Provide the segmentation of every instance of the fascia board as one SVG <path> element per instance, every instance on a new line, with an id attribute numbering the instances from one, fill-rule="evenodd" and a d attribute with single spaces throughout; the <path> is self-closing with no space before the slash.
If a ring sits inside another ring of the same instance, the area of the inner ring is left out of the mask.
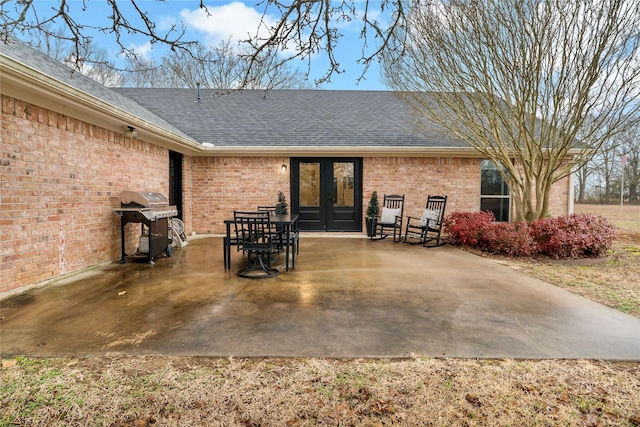
<path id="1" fill-rule="evenodd" d="M 122 133 L 126 126 L 134 126 L 138 132 L 138 138 L 185 154 L 196 155 L 201 152 L 202 146 L 196 141 L 177 134 L 112 105 L 49 76 L 13 60 L 1 54 L 0 69 L 1 78 L 0 85 L 0 92 L 5 95 L 29 103 L 84 121 L 88 122 L 115 132 Z"/>
<path id="2" fill-rule="evenodd" d="M 233 156 L 256 157 L 274 156 L 297 157 L 327 156 L 348 157 L 453 157 L 476 158 L 482 157 L 476 150 L 470 147 L 457 148 L 441 147 L 373 147 L 351 146 L 325 146 L 321 147 L 305 146 L 284 146 L 280 147 L 250 146 L 237 147 L 225 146 L 217 146 L 213 147 L 204 147 L 199 156 Z"/>
<path id="3" fill-rule="evenodd" d="M 233 156 L 256 157 L 275 156 L 294 157 L 326 157 L 330 156 L 341 157 L 417 157 L 426 158 L 430 157 L 481 158 L 485 157 L 475 149 L 471 147 L 374 147 L 352 146 L 283 146 L 279 147 L 271 146 L 244 146 L 240 147 L 228 146 L 216 146 L 214 147 L 203 147 L 198 155 L 207 157 L 216 156 Z M 574 151 L 567 154 L 574 155 Z"/>

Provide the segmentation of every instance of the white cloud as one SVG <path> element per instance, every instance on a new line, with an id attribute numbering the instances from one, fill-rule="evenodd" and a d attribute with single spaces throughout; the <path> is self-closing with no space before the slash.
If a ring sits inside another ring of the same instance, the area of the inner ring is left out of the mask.
<path id="1" fill-rule="evenodd" d="M 277 20 L 270 16 L 265 16 L 261 28 L 262 12 L 238 2 L 233 2 L 228 4 L 220 6 L 207 6 L 207 10 L 201 9 L 191 10 L 185 9 L 180 12 L 180 17 L 184 22 L 190 31 L 199 31 L 205 35 L 205 41 L 212 46 L 218 45 L 220 41 L 224 41 L 230 38 L 234 41 L 240 41 L 255 36 L 256 32 L 260 28 L 261 35 L 266 35 L 266 28 L 263 26 L 272 26 Z"/>
<path id="2" fill-rule="evenodd" d="M 150 42 L 147 42 L 140 45 L 132 44 L 128 45 L 128 49 L 132 50 L 137 55 L 147 58 L 150 56 L 150 52 L 152 51 L 152 46 Z"/>

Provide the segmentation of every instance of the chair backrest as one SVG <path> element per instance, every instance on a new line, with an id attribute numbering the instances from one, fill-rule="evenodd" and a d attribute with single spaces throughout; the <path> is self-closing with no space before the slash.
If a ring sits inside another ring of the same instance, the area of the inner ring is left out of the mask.
<path id="1" fill-rule="evenodd" d="M 404 202 L 404 195 L 386 195 L 385 193 L 383 200 L 382 208 L 378 222 L 379 225 L 391 225 L 399 223 L 401 224 L 403 216 Z M 390 211 L 395 211 L 393 213 Z"/>
<path id="2" fill-rule="evenodd" d="M 447 196 L 433 196 L 429 195 L 428 198 L 425 209 L 435 210 L 439 210 L 439 215 L 438 222 L 442 222 L 444 218 L 447 199 Z"/>
<path id="3" fill-rule="evenodd" d="M 239 249 L 243 250 L 260 251 L 270 251 L 273 247 L 271 240 L 271 225 L 268 211 L 234 211 L 234 219 L 237 242 Z"/>
<path id="4" fill-rule="evenodd" d="M 276 206 L 258 206 L 257 209 L 259 211 L 263 211 L 274 212 L 275 214 L 276 210 Z"/>
<path id="5" fill-rule="evenodd" d="M 402 209 L 403 211 L 404 201 L 404 195 L 384 195 L 383 203 L 383 207 L 386 207 L 392 209 Z"/>

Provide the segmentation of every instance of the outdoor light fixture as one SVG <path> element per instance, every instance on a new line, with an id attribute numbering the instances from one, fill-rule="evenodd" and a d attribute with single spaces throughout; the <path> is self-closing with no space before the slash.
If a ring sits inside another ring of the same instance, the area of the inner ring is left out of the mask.
<path id="1" fill-rule="evenodd" d="M 126 126 L 125 135 L 126 137 L 133 138 L 137 137 L 138 133 L 133 126 Z"/>
<path id="2" fill-rule="evenodd" d="M 282 172 L 286 172 L 287 170 L 287 165 L 283 163 L 281 167 L 282 171 Z"/>

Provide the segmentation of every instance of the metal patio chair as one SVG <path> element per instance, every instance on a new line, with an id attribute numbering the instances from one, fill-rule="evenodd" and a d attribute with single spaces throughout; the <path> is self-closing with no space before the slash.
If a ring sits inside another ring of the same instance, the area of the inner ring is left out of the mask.
<path id="1" fill-rule="evenodd" d="M 276 225 L 272 223 L 271 226 L 272 236 L 277 253 L 279 254 L 281 249 L 284 244 L 281 228 Z M 276 206 L 258 206 L 257 209 L 259 211 L 265 211 L 270 213 L 270 215 L 274 215 L 276 211 Z"/>
<path id="2" fill-rule="evenodd" d="M 289 240 L 288 244 L 292 249 L 292 265 L 295 269 L 295 258 L 298 253 L 299 255 L 299 231 L 298 226 L 296 222 L 289 232 Z M 274 242 L 279 254 L 286 243 L 286 232 L 276 225 L 275 227 L 275 240 Z M 277 211 L 275 206 L 258 206 L 258 211 L 267 211 L 273 214 Z"/>
<path id="3" fill-rule="evenodd" d="M 238 249 L 247 254 L 248 267 L 241 269 L 236 273 L 240 277 L 255 279 L 259 279 L 276 277 L 279 273 L 279 269 L 271 268 L 270 261 L 270 254 L 276 250 L 273 233 L 268 211 L 234 211 L 234 220 Z"/>

